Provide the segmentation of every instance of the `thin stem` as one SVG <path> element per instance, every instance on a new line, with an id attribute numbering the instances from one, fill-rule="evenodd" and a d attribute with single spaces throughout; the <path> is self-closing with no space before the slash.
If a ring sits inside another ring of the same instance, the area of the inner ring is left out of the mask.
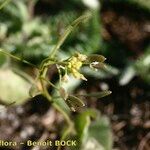
<path id="1" fill-rule="evenodd" d="M 59 77 L 59 86 L 61 86 L 62 77 L 60 68 L 57 64 L 56 66 L 58 71 Z"/>
<path id="2" fill-rule="evenodd" d="M 73 126 L 72 120 L 71 120 L 69 116 L 57 103 L 53 103 L 53 105 L 64 117 L 66 121 L 69 126 Z"/>
<path id="3" fill-rule="evenodd" d="M 0 6 L 0 10 L 8 4 L 11 0 L 5 0 Z"/>
<path id="4" fill-rule="evenodd" d="M 45 80 L 47 82 L 53 87 L 57 90 L 59 90 L 54 84 L 45 78 L 41 77 L 41 79 Z"/>
<path id="5" fill-rule="evenodd" d="M 51 102 L 52 102 L 52 98 L 49 93 L 43 81 L 44 81 L 42 77 L 38 78 L 40 79 L 41 86 L 42 86 L 43 95 Z"/>
<path id="6" fill-rule="evenodd" d="M 20 58 L 11 54 L 12 53 L 7 52 L 4 50 L 0 48 L 0 52 L 6 55 L 7 55 L 12 58 L 22 62 L 31 66 L 37 69 L 39 69 L 37 66 L 31 63 L 26 60 Z"/>
<path id="7" fill-rule="evenodd" d="M 60 39 L 52 51 L 52 52 L 49 56 L 49 58 L 54 58 L 55 56 L 55 55 L 60 47 L 63 43 L 67 37 L 71 32 L 73 29 L 73 27 L 71 26 L 69 26 L 64 33 L 60 38 Z"/>
<path id="8" fill-rule="evenodd" d="M 70 118 L 66 112 L 55 102 L 54 104 L 53 102 L 53 105 L 64 117 L 66 121 L 69 126 L 73 126 L 73 124 Z M 45 85 L 43 85 L 43 80 L 44 79 L 40 78 L 41 84 L 42 82 L 43 91 L 43 95 L 51 102 L 52 102 L 52 98 L 49 94 L 46 88 L 45 89 Z"/>
<path id="9" fill-rule="evenodd" d="M 90 14 L 86 14 L 78 18 L 74 21 L 73 21 L 71 25 L 69 26 L 68 27 L 60 38 L 58 42 L 54 48 L 53 49 L 49 56 L 49 58 L 54 58 L 58 50 L 59 50 L 61 46 L 64 42 L 68 36 L 74 29 L 78 24 L 86 20 L 87 19 L 92 15 Z"/>
<path id="10" fill-rule="evenodd" d="M 63 134 L 61 139 L 59 140 L 61 141 L 65 140 L 68 134 L 72 131 L 72 127 L 68 127 L 70 128 L 67 128 Z M 61 150 L 61 147 L 63 146 L 59 145 L 57 149 L 57 150 Z"/>
<path id="11" fill-rule="evenodd" d="M 61 140 L 65 139 L 68 134 L 73 130 L 74 130 L 74 125 L 68 114 L 55 102 L 56 103 L 52 103 L 53 107 L 63 115 L 65 120 L 66 120 L 67 123 L 69 127 L 68 128 L 64 133 L 61 139 Z M 44 95 L 48 100 L 52 102 L 51 98 L 49 94 L 47 95 L 48 94 Z M 58 146 L 57 150 L 60 150 L 61 148 L 61 146 Z"/>
<path id="12" fill-rule="evenodd" d="M 68 27 L 60 38 L 58 42 L 55 46 L 47 59 L 46 59 L 41 63 L 39 76 L 43 91 L 43 95 L 51 102 L 52 102 L 52 98 L 49 94 L 45 85 L 43 81 L 43 78 L 46 78 L 47 70 L 48 72 L 48 67 L 52 65 L 53 64 L 58 64 L 58 63 L 53 61 L 52 63 L 52 61 L 54 58 L 57 52 L 68 36 L 74 29 L 77 25 L 90 17 L 90 14 L 85 14 L 87 15 L 84 15 L 78 18 Z M 71 119 L 70 120 L 70 116 L 66 113 L 68 112 L 65 112 L 61 106 L 60 106 L 55 102 L 51 104 L 64 116 L 64 117 L 69 127 L 66 131 L 62 137 L 62 139 L 65 139 L 68 134 L 72 131 L 73 128 L 74 130 L 74 125 Z M 58 147 L 58 150 L 60 150 L 61 147 Z M 61 73 L 62 72 L 59 72 L 60 70 L 58 69 L 58 72 Z M 51 82 L 50 84 L 52 85 Z M 61 80 L 61 77 L 60 78 Z"/>

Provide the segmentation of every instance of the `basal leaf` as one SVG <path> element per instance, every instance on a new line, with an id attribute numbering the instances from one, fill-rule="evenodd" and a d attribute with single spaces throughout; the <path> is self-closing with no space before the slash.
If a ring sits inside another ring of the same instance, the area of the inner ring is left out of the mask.
<path id="1" fill-rule="evenodd" d="M 31 86 L 31 84 L 26 80 L 22 77 L 15 73 L 10 69 L 1 69 L 0 72 L 0 100 L 7 104 L 9 104 L 13 102 L 15 102 L 15 104 L 21 104 L 25 102 L 29 97 L 29 89 Z"/>

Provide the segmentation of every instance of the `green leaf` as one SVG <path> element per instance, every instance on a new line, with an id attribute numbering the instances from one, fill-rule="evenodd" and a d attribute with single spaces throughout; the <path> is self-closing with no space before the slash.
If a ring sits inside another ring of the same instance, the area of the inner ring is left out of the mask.
<path id="1" fill-rule="evenodd" d="M 136 74 L 136 72 L 134 67 L 131 63 L 131 65 L 127 66 L 124 70 L 119 80 L 119 84 L 123 86 L 124 85 L 128 84 L 133 78 Z"/>
<path id="2" fill-rule="evenodd" d="M 29 14 L 27 6 L 24 2 L 18 1 L 17 0 L 16 5 L 17 6 L 19 13 L 20 17 L 24 23 L 25 22 L 29 19 Z"/>
<path id="3" fill-rule="evenodd" d="M 112 146 L 113 142 L 112 134 L 110 124 L 108 118 L 103 116 L 103 117 L 98 118 L 97 120 L 90 125 L 88 131 L 88 135 L 87 139 L 83 144 L 82 150 L 112 150 Z"/>
<path id="4" fill-rule="evenodd" d="M 75 137 L 78 141 L 78 148 L 81 147 L 82 143 L 84 143 L 87 138 L 88 133 L 88 129 L 90 125 L 91 121 L 90 118 L 93 117 L 91 118 L 96 118 L 97 114 L 97 111 L 94 109 L 88 109 L 83 112 L 77 115 L 77 117 L 75 119 L 75 127 L 77 132 L 77 136 Z"/>
<path id="5" fill-rule="evenodd" d="M 29 89 L 31 86 L 31 84 L 26 80 L 22 77 L 15 73 L 10 69 L 1 69 L 0 72 L 0 100 L 5 103 L 8 104 L 13 103 L 11 102 L 15 102 L 15 104 L 21 104 L 25 102 L 29 97 L 28 91 L 29 93 Z"/>
<path id="6" fill-rule="evenodd" d="M 4 0 L 1 2 L 0 0 L 0 10 L 8 4 L 11 0 Z"/>
<path id="7" fill-rule="evenodd" d="M 112 146 L 113 142 L 112 134 L 110 124 L 108 118 L 104 116 L 100 116 L 99 112 L 97 110 L 93 109 L 87 109 L 87 110 L 77 115 L 75 119 L 75 127 L 77 134 L 75 138 L 78 142 L 78 147 L 76 147 L 76 149 L 85 150 L 112 150 Z M 94 121 L 91 121 L 91 117 L 95 119 Z"/>
<path id="8" fill-rule="evenodd" d="M 148 85 L 150 82 L 150 46 L 149 46 L 143 55 L 141 55 L 139 59 L 135 62 L 134 66 L 134 70 L 135 69 L 137 74 L 141 76 L 146 82 L 147 80 Z"/>

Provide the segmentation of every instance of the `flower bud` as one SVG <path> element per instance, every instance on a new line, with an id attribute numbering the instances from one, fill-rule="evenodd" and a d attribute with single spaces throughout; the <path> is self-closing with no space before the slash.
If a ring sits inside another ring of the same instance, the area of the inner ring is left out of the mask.
<path id="1" fill-rule="evenodd" d="M 106 91 L 98 92 L 91 93 L 89 94 L 83 95 L 81 96 L 92 97 L 101 98 L 109 95 L 113 92 L 108 90 L 107 90 Z"/>

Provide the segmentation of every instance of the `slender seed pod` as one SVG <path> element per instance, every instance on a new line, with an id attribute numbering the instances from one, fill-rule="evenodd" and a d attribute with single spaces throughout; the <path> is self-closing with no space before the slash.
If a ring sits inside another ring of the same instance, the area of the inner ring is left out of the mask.
<path id="1" fill-rule="evenodd" d="M 65 102 L 66 102 L 66 103 L 70 108 L 71 110 L 75 111 L 78 107 L 82 107 L 85 106 L 84 102 L 79 98 L 75 96 L 71 95 L 69 95 Z"/>
<path id="2" fill-rule="evenodd" d="M 99 62 L 103 63 L 106 59 L 104 56 L 96 54 L 91 54 L 93 55 L 88 56 L 87 61 L 86 59 L 87 63 L 97 62 L 101 63 Z"/>

